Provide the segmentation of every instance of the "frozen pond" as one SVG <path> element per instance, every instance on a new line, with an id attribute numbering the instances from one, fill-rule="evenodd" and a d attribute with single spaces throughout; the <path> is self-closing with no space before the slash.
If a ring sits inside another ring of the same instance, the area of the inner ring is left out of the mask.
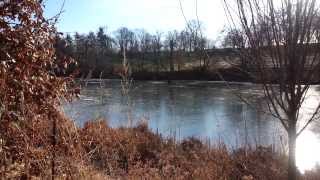
<path id="1" fill-rule="evenodd" d="M 90 84 L 84 88 L 82 90 L 80 99 L 64 107 L 66 113 L 75 120 L 81 126 L 85 121 L 93 119 L 102 118 L 106 119 L 112 127 L 125 126 L 143 120 L 148 122 L 149 126 L 154 132 L 158 132 L 166 136 L 172 136 L 178 139 L 193 136 L 212 142 L 222 142 L 231 148 L 235 148 L 246 145 L 256 146 L 257 145 L 271 145 L 280 150 L 285 150 L 286 138 L 280 123 L 271 116 L 264 113 L 268 111 L 263 104 L 264 100 L 262 92 L 258 85 L 247 83 L 234 83 L 229 85 L 219 82 L 181 81 L 176 81 L 171 83 L 155 81 L 139 82 L 135 82 L 131 91 L 130 96 L 129 106 L 127 106 L 127 98 L 122 96 L 120 81 L 114 80 L 106 80 L 102 88 L 99 84 Z M 317 132 L 320 127 L 315 123 L 298 138 L 297 163 L 300 170 L 311 169 L 316 163 L 320 162 L 320 137 Z M 311 106 L 319 102 L 319 87 L 314 86 L 310 90 L 310 95 L 307 99 L 304 110 L 301 112 L 308 116 L 308 106 Z M 239 99 L 238 93 L 252 101 L 249 105 Z"/>

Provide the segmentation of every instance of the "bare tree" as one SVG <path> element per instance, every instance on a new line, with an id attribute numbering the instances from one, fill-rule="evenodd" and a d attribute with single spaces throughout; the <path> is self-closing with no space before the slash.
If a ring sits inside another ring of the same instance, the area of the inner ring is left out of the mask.
<path id="1" fill-rule="evenodd" d="M 163 45 L 162 44 L 161 37 L 162 39 L 162 34 L 161 32 L 157 32 L 156 34 L 152 36 L 151 43 L 151 45 L 153 53 L 154 60 L 156 61 L 156 64 L 157 70 L 155 71 L 159 72 L 161 67 L 161 49 Z"/>
<path id="2" fill-rule="evenodd" d="M 207 69 L 209 65 L 209 62 L 206 55 L 205 50 L 205 49 L 207 45 L 207 40 L 203 35 L 203 30 L 204 28 L 202 23 L 197 19 L 198 20 L 191 20 L 186 22 L 186 29 L 189 35 L 189 50 L 195 53 L 197 55 L 195 56 L 199 58 L 199 67 L 202 68 Z"/>
<path id="3" fill-rule="evenodd" d="M 226 33 L 222 41 L 222 47 L 229 48 L 241 48 L 245 46 L 244 43 L 245 41 L 243 39 L 243 33 L 241 33 L 239 29 L 234 29 L 230 28 L 232 29 L 227 29 L 223 30 L 223 33 Z"/>
<path id="4" fill-rule="evenodd" d="M 247 41 L 246 36 L 244 32 L 238 29 L 234 29 L 230 28 L 232 29 L 226 29 L 226 34 L 222 42 L 222 47 L 227 48 L 233 48 L 235 52 L 237 52 L 241 54 L 240 59 L 239 57 L 240 62 L 235 63 L 237 64 L 231 62 L 231 65 L 240 66 L 242 72 L 246 73 L 250 71 L 250 62 L 248 62 L 248 58 L 245 56 L 244 56 L 246 53 L 245 47 L 246 49 L 246 43 Z M 242 50 L 245 50 L 245 52 L 242 52 Z"/>
<path id="5" fill-rule="evenodd" d="M 144 70 L 144 64 L 147 58 L 148 51 L 149 53 L 151 49 L 151 45 L 152 37 L 149 33 L 144 30 L 138 30 L 136 34 L 139 42 L 140 60 L 139 66 L 140 70 Z"/>
<path id="6" fill-rule="evenodd" d="M 232 14 L 230 10 L 234 7 L 225 0 L 226 8 L 231 17 L 237 17 L 232 19 L 235 27 L 239 24 L 244 33 L 245 39 L 245 47 L 246 57 L 256 65 L 256 78 L 262 84 L 270 112 L 281 122 L 288 135 L 289 154 L 288 169 L 288 179 L 295 180 L 297 176 L 296 162 L 295 158 L 297 137 L 307 128 L 310 123 L 319 118 L 318 114 L 320 108 L 319 104 L 315 108 L 313 114 L 305 121 L 301 120 L 301 107 L 306 98 L 307 93 L 310 87 L 317 79 L 315 78 L 320 68 L 320 33 L 318 5 L 316 0 L 280 0 L 282 1 L 266 0 L 261 1 L 255 0 L 236 0 L 237 13 Z"/>
<path id="7" fill-rule="evenodd" d="M 174 58 L 174 52 L 176 48 L 177 44 L 177 40 L 178 32 L 176 31 L 172 31 L 168 32 L 168 33 L 166 37 L 166 45 L 169 50 L 169 66 L 170 72 L 174 72 L 175 70 L 174 63 L 175 65 Z"/>
<path id="8" fill-rule="evenodd" d="M 128 28 L 122 27 L 123 28 L 119 28 L 116 32 L 116 36 L 117 44 L 119 45 L 120 49 L 120 54 L 123 55 L 123 52 L 126 52 L 128 57 L 128 53 L 130 54 L 131 47 L 135 46 L 134 45 L 134 33 L 130 30 Z"/>

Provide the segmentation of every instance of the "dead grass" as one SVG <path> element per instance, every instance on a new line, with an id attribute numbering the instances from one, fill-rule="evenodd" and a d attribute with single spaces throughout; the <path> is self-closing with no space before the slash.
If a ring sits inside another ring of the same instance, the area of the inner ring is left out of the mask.
<path id="1" fill-rule="evenodd" d="M 127 179 L 194 179 L 249 180 L 253 179 L 268 180 L 286 179 L 287 174 L 286 165 L 287 158 L 271 150 L 271 148 L 261 147 L 245 149 L 229 150 L 222 144 L 211 147 L 195 138 L 186 139 L 181 142 L 176 142 L 172 139 L 166 139 L 151 132 L 145 123 L 132 128 L 112 128 L 103 120 L 89 121 L 81 128 L 75 127 L 71 121 L 61 116 L 59 121 L 57 146 L 53 149 L 45 138 L 41 140 L 40 136 L 49 136 L 50 128 L 46 134 L 46 129 L 39 129 L 35 128 L 34 131 L 42 132 L 34 140 L 29 142 L 29 150 L 20 152 L 29 155 L 12 156 L 12 154 L 20 154 L 16 151 L 12 151 L 13 147 L 9 148 L 12 157 L 10 162 L 2 164 L 1 173 L 2 177 L 11 178 L 50 179 L 51 175 L 50 156 L 53 150 L 57 153 L 55 161 L 57 174 L 56 179 Z M 320 177 L 320 169 L 318 168 L 313 171 L 309 171 L 300 179 L 314 180 Z M 28 160 L 18 157 L 28 157 Z M 18 141 L 14 146 L 19 146 Z M 6 152 L 2 149 L 1 153 Z"/>
<path id="2" fill-rule="evenodd" d="M 286 159 L 274 152 L 269 148 L 260 147 L 256 149 L 239 149 L 231 152 L 223 145 L 219 145 L 215 147 L 209 147 L 193 137 L 185 140 L 180 143 L 176 143 L 171 139 L 163 139 L 159 136 L 149 131 L 146 125 L 142 124 L 130 129 L 123 128 L 115 129 L 109 128 L 105 121 L 92 121 L 86 123 L 84 127 L 80 131 L 80 136 L 82 139 L 83 146 L 89 156 L 89 160 L 97 170 L 104 171 L 105 175 L 115 178 L 121 177 L 127 179 L 241 179 L 245 178 L 250 179 L 284 179 L 286 176 Z"/>

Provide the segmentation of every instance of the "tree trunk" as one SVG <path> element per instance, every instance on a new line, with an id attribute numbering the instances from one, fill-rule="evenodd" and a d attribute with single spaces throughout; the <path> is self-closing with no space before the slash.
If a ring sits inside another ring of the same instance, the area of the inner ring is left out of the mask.
<path id="1" fill-rule="evenodd" d="M 173 48 L 170 48 L 170 72 L 174 72 L 174 65 L 173 52 Z"/>
<path id="2" fill-rule="evenodd" d="M 296 158 L 296 124 L 289 126 L 288 138 L 289 144 L 289 153 L 288 170 L 288 180 L 296 180 L 297 178 Z"/>

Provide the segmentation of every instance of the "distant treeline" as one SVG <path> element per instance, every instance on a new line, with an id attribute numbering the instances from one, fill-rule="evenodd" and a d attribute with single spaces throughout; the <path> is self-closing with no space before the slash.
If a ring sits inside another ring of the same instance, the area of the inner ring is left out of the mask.
<path id="1" fill-rule="evenodd" d="M 120 28 L 116 31 L 112 33 L 108 33 L 106 28 L 100 27 L 96 33 L 92 32 L 85 34 L 76 33 L 72 36 L 68 34 L 57 39 L 56 48 L 56 52 L 58 56 L 71 56 L 77 63 L 77 69 L 80 70 L 79 77 L 85 77 L 92 73 L 92 77 L 96 78 L 101 76 L 106 77 L 116 76 L 121 69 L 121 65 L 124 51 L 130 64 L 133 73 L 159 73 L 170 72 L 191 71 L 195 70 L 200 71 L 205 71 L 209 65 L 209 59 L 206 53 L 207 49 L 214 49 L 215 47 L 212 42 L 202 34 L 202 25 L 194 20 L 189 22 L 184 30 L 180 31 L 175 30 L 164 33 L 160 32 L 152 34 L 144 30 L 131 30 L 125 27 Z M 75 67 L 71 67 L 70 71 L 75 69 Z"/>

